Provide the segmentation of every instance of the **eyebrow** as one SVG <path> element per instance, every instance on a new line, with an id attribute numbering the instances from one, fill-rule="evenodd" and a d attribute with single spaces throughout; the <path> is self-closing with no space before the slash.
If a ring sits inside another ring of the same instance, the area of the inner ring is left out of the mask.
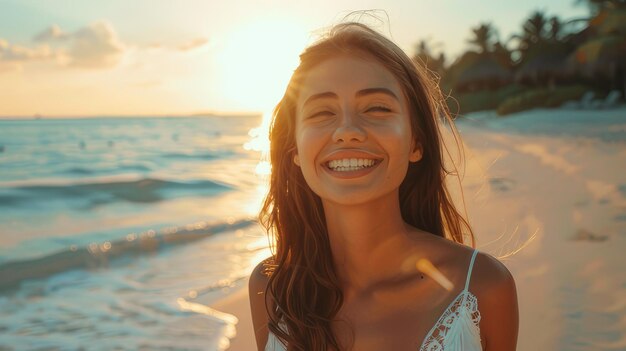
<path id="1" fill-rule="evenodd" d="M 399 101 L 399 99 L 395 93 L 390 90 L 386 88 L 369 88 L 361 90 L 356 93 L 356 97 L 362 97 L 367 95 L 378 94 L 384 94 L 389 96 Z M 338 98 L 337 94 L 330 92 L 325 92 L 312 95 L 304 102 L 302 106 L 304 106 L 311 102 L 315 100 L 327 98 Z"/>

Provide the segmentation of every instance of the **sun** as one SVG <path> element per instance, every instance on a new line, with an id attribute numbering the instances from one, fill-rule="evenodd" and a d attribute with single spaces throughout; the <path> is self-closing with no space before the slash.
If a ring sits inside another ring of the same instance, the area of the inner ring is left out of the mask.
<path id="1" fill-rule="evenodd" d="M 299 61 L 299 55 L 306 45 L 309 38 L 306 30 L 297 22 L 288 18 L 281 18 L 263 17 L 265 18 L 250 21 L 242 25 L 225 37 L 217 56 L 218 71 L 220 87 L 222 95 L 244 110 L 268 111 L 277 104 L 283 94 L 289 79 Z"/>
<path id="2" fill-rule="evenodd" d="M 251 140 L 244 145 L 244 149 L 257 151 L 261 152 L 261 160 L 257 166 L 255 173 L 262 177 L 267 177 L 271 171 L 271 167 L 268 161 L 269 143 L 268 136 L 272 108 L 278 103 L 285 91 L 288 82 L 299 61 L 299 55 L 306 46 L 311 38 L 308 33 L 301 24 L 287 17 L 272 16 L 246 22 L 226 37 L 217 55 L 218 70 L 221 93 L 226 98 L 243 110 L 255 110 L 263 113 L 262 124 L 250 131 Z"/>

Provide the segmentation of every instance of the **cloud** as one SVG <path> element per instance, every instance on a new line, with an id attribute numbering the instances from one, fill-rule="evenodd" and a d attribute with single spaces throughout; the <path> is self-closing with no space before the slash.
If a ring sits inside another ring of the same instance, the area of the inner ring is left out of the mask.
<path id="1" fill-rule="evenodd" d="M 29 48 L 22 46 L 10 44 L 9 42 L 3 39 L 0 39 L 0 61 L 18 63 L 22 61 L 36 60 L 38 59 L 42 60 L 53 58 L 54 54 L 48 45 L 43 45 L 36 48 Z"/>
<path id="2" fill-rule="evenodd" d="M 67 39 L 69 35 L 61 30 L 59 26 L 55 24 L 50 27 L 34 37 L 32 41 L 38 42 L 42 42 Z"/>
<path id="3" fill-rule="evenodd" d="M 185 52 L 197 49 L 206 45 L 210 41 L 206 38 L 197 38 L 190 41 L 179 44 L 173 44 L 171 45 L 158 42 L 152 42 L 146 45 L 139 46 L 139 48 L 145 50 L 152 50 L 175 51 L 180 51 Z"/>
<path id="4" fill-rule="evenodd" d="M 106 68 L 115 66 L 119 63 L 123 55 L 126 46 L 118 39 L 115 31 L 111 25 L 103 21 L 99 21 L 88 26 L 82 28 L 71 34 L 67 35 L 67 40 L 70 44 L 67 53 L 69 56 L 69 65 L 74 66 L 92 68 Z"/>
<path id="5" fill-rule="evenodd" d="M 145 47 L 127 45 L 120 40 L 112 24 L 106 21 L 98 21 L 73 31 L 66 31 L 56 24 L 52 25 L 33 36 L 31 47 L 16 44 L 0 38 L 0 73 L 10 71 L 21 70 L 23 65 L 28 62 L 39 61 L 55 63 L 64 67 L 76 67 L 88 69 L 105 69 L 114 67 L 121 63 L 125 56 L 131 49 L 148 50 L 162 50 L 180 52 L 188 52 L 205 46 L 208 42 L 207 38 L 200 37 L 177 45 L 167 46 L 158 42 L 154 42 Z"/>
<path id="6" fill-rule="evenodd" d="M 112 25 L 104 21 L 99 21 L 72 32 L 65 32 L 57 25 L 53 25 L 36 35 L 32 40 L 40 45 L 33 48 L 12 44 L 5 40 L 0 38 L 0 65 L 6 66 L 2 71 L 8 71 L 7 67 L 20 67 L 24 63 L 35 60 L 55 62 L 63 66 L 96 69 L 110 68 L 117 65 L 123 57 L 126 47 L 118 38 Z"/>
<path id="7" fill-rule="evenodd" d="M 0 38 L 0 73 L 20 72 L 23 71 L 23 63 L 27 62 L 51 60 L 56 58 L 56 53 L 47 45 L 41 45 L 35 48 L 29 48 L 22 46 L 9 43 L 7 40 Z"/>
<path id="8" fill-rule="evenodd" d="M 204 38 L 199 38 L 192 40 L 193 41 L 178 46 L 178 50 L 183 51 L 188 51 L 204 46 L 208 41 L 208 39 Z"/>

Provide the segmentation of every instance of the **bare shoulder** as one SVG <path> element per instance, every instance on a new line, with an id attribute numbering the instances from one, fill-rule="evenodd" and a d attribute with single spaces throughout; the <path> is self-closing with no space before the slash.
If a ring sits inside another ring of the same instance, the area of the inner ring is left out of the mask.
<path id="1" fill-rule="evenodd" d="M 270 278 L 273 261 L 272 256 L 260 262 L 253 270 L 250 276 L 249 283 L 249 293 L 251 313 L 256 342 L 258 350 L 263 350 L 268 338 L 268 330 L 267 326 L 269 318 L 267 313 L 266 300 L 266 289 Z"/>
<path id="2" fill-rule="evenodd" d="M 499 260 L 488 253 L 478 250 L 471 273 L 469 291 L 476 296 L 481 317 L 480 322 L 480 332 L 484 350 L 512 351 L 516 349 L 519 321 L 519 316 L 516 286 L 513 276 L 507 267 Z M 448 239 L 432 235 L 430 241 L 432 250 L 440 254 L 433 257 L 441 263 L 449 262 L 451 269 L 465 275 L 474 249 L 465 245 L 454 242 Z"/>
<path id="3" fill-rule="evenodd" d="M 479 252 L 476 258 L 471 279 L 470 290 L 478 299 L 478 306 L 481 316 L 480 328 L 487 350 L 515 350 L 517 341 L 519 318 L 516 285 L 512 274 L 502 262 L 488 253 Z"/>
<path id="4" fill-rule="evenodd" d="M 249 285 L 250 292 L 255 291 L 259 291 L 264 292 L 270 277 L 273 265 L 273 257 L 268 257 L 259 263 L 253 270 L 250 276 Z"/>
<path id="5" fill-rule="evenodd" d="M 515 283 L 512 275 L 505 265 L 496 258 L 485 252 L 478 250 L 472 270 L 470 290 L 475 294 L 494 293 L 510 291 L 515 289 Z M 471 257 L 475 249 L 466 245 L 444 238 L 438 236 L 432 235 L 433 249 L 441 254 L 435 257 L 442 262 L 451 262 L 455 268 L 462 271 L 461 273 L 465 274 Z"/>
<path id="6" fill-rule="evenodd" d="M 250 276 L 249 283 L 249 293 L 252 311 L 254 314 L 255 310 L 266 312 L 265 303 L 265 295 L 268 283 L 270 278 L 274 260 L 273 257 L 269 257 L 259 263 L 253 270 Z"/>
<path id="7" fill-rule="evenodd" d="M 509 270 L 500 260 L 485 252 L 479 251 L 476 257 L 472 275 L 472 286 L 474 286 L 477 293 L 488 294 L 486 295 L 510 292 L 515 290 L 515 282 L 513 276 Z"/>

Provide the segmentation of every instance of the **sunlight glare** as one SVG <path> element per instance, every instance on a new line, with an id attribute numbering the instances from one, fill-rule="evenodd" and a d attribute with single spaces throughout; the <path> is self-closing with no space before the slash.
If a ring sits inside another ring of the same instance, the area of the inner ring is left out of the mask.
<path id="1" fill-rule="evenodd" d="M 270 149 L 269 130 L 272 117 L 272 112 L 265 112 L 262 117 L 261 124 L 257 127 L 251 129 L 247 134 L 252 138 L 243 145 L 244 149 L 250 151 L 257 151 L 261 153 L 261 160 L 256 168 L 255 173 L 260 176 L 268 176 L 271 172 L 271 165 L 268 158 Z"/>
<path id="2" fill-rule="evenodd" d="M 280 99 L 291 75 L 299 61 L 299 55 L 306 45 L 308 38 L 307 31 L 293 19 L 273 16 L 256 20 L 243 25 L 225 39 L 223 48 L 218 53 L 217 61 L 219 66 L 220 84 L 226 97 L 232 100 L 244 109 L 266 111 L 276 104 Z"/>
<path id="3" fill-rule="evenodd" d="M 254 172 L 262 178 L 267 178 L 271 172 L 271 166 L 268 161 L 269 145 L 269 128 L 271 121 L 273 107 L 279 102 L 283 95 L 291 75 L 299 63 L 299 55 L 305 47 L 310 39 L 307 31 L 298 23 L 292 19 L 274 16 L 252 21 L 241 27 L 227 38 L 226 45 L 220 52 L 218 58 L 221 86 L 225 95 L 243 108 L 261 110 L 263 114 L 261 125 L 249 131 L 250 140 L 242 146 L 249 151 L 257 151 L 261 153 L 261 159 Z"/>

